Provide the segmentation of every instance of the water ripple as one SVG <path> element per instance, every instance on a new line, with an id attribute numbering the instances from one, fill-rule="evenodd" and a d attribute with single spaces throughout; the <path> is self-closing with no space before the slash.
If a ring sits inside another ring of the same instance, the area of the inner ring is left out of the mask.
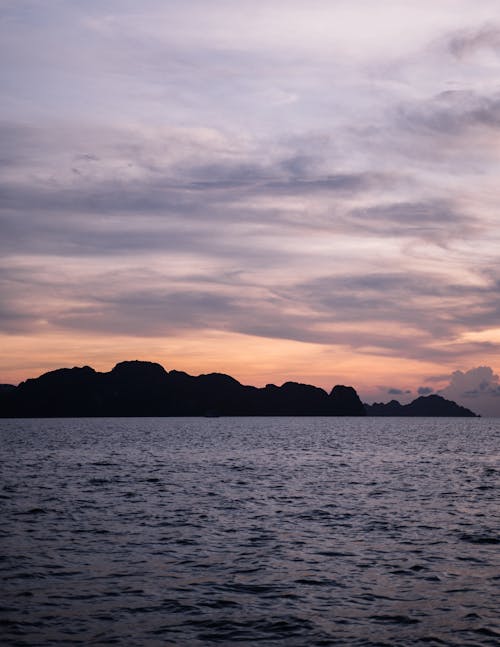
<path id="1" fill-rule="evenodd" d="M 231 418 L 223 419 L 1 420 L 0 563 L 3 585 L 0 607 L 2 645 L 37 645 L 44 647 L 60 644 L 194 647 L 243 644 L 267 647 L 455 645 L 496 645 L 500 644 L 499 603 L 500 578 L 498 493 L 500 484 L 499 455 L 500 421 L 477 419 L 424 419 Z"/>

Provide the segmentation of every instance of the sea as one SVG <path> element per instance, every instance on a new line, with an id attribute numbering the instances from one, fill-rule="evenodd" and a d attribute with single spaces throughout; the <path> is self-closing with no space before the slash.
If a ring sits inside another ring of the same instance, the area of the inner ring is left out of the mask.
<path id="1" fill-rule="evenodd" d="M 0 421 L 0 563 L 2 583 L 0 595 L 0 645 L 7 646 L 104 645 L 182 647 L 257 645 L 261 647 L 459 645 L 500 645 L 500 418 L 401 418 L 285 417 L 225 418 L 193 418 L 10 419 Z"/>

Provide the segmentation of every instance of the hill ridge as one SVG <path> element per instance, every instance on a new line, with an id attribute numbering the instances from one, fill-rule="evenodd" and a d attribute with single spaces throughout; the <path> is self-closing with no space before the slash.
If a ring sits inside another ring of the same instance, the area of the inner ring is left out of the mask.
<path id="1" fill-rule="evenodd" d="M 216 372 L 193 376 L 181 371 L 168 371 L 156 362 L 132 360 L 119 362 L 108 372 L 98 372 L 89 366 L 56 369 L 22 382 L 17 386 L 5 385 L 0 390 L 0 417 L 182 416 L 224 415 L 229 416 L 293 416 L 442 415 L 475 416 L 473 412 L 439 396 L 420 397 L 408 406 L 395 401 L 385 404 L 364 405 L 353 386 L 335 385 L 330 392 L 312 385 L 288 381 L 279 386 L 269 384 L 261 388 L 242 384 L 232 376 Z"/>

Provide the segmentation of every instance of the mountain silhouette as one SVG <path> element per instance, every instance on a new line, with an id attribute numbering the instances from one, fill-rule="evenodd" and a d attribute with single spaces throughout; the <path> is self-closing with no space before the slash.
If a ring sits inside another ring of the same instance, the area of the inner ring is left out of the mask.
<path id="1" fill-rule="evenodd" d="M 442 396 L 435 394 L 427 396 L 421 396 L 406 405 L 402 405 L 396 400 L 392 400 L 387 403 L 374 403 L 371 405 L 364 404 L 368 416 L 406 416 L 417 417 L 421 416 L 440 417 L 476 417 L 476 414 L 470 410 L 442 397 Z"/>
<path id="2" fill-rule="evenodd" d="M 92 416 L 201 416 L 206 415 L 247 416 L 261 415 L 272 416 L 366 416 L 365 409 L 355 390 L 348 386 L 335 386 L 329 394 L 321 388 L 289 381 L 280 386 L 269 384 L 262 388 L 243 385 L 229 375 L 216 373 L 194 376 L 176 370 L 166 371 L 160 364 L 140 361 L 125 361 L 117 364 L 110 372 L 101 373 L 88 366 L 58 369 L 21 383 L 16 387 L 4 384 L 0 392 L 0 417 L 69 417 Z"/>
<path id="3" fill-rule="evenodd" d="M 336 385 L 329 394 L 319 387 L 293 382 L 286 382 L 281 386 L 269 384 L 262 388 L 243 385 L 229 375 L 215 373 L 193 376 L 181 371 L 166 371 L 160 364 L 135 360 L 120 362 L 111 371 L 102 373 L 88 366 L 58 369 L 20 383 L 17 387 L 10 385 L 0 385 L 0 417 L 173 416 L 448 416 L 475 416 L 473 412 L 437 395 L 422 397 L 405 406 L 394 400 L 386 404 L 363 405 L 355 389 L 350 386 Z"/>

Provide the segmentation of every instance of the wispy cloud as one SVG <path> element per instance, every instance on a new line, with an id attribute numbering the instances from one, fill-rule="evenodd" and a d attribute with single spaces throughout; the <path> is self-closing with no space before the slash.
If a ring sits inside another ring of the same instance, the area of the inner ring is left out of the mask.
<path id="1" fill-rule="evenodd" d="M 495 54 L 500 56 L 500 25 L 496 24 L 488 24 L 478 27 L 460 30 L 449 39 L 449 48 L 451 53 L 458 58 L 462 59 L 483 50 L 490 50 Z"/>

